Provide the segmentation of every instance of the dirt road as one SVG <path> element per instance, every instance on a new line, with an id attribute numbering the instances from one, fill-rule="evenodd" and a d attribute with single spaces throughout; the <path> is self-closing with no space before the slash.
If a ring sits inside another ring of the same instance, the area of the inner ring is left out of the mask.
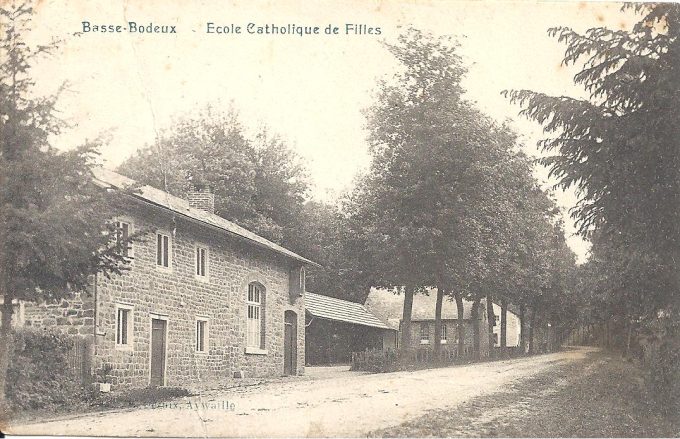
<path id="1" fill-rule="evenodd" d="M 407 420 L 399 425 L 370 432 L 373 437 L 618 437 L 680 437 L 680 414 L 659 402 L 644 384 L 643 371 L 637 365 L 622 358 L 619 353 L 589 352 L 585 361 L 566 362 L 515 382 L 501 391 L 472 398 L 452 408 L 435 409 L 418 418 Z"/>
<path id="2" fill-rule="evenodd" d="M 39 435 L 170 436 L 177 437 L 232 436 L 364 436 L 369 432 L 399 425 L 407 421 L 420 418 L 430 410 L 451 408 L 477 397 L 503 391 L 509 387 L 530 379 L 538 374 L 570 364 L 577 364 L 584 361 L 589 349 L 580 348 L 557 353 L 526 358 L 420 371 L 369 375 L 351 375 L 311 380 L 272 383 L 253 387 L 236 389 L 227 393 L 209 393 L 164 404 L 159 407 L 148 407 L 125 411 L 90 414 L 74 418 L 13 426 L 7 433 Z"/>

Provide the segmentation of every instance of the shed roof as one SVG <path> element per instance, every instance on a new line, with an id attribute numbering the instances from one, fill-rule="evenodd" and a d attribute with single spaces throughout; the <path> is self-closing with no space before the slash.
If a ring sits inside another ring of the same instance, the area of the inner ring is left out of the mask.
<path id="1" fill-rule="evenodd" d="M 315 317 L 366 326 L 384 329 L 392 329 L 369 311 L 361 304 L 318 294 L 306 292 L 305 297 L 305 301 L 306 311 Z"/>
<path id="2" fill-rule="evenodd" d="M 265 248 L 295 260 L 308 264 L 318 266 L 315 262 L 309 260 L 248 230 L 217 215 L 190 206 L 188 201 L 147 185 L 141 185 L 133 196 L 142 200 L 184 216 L 204 224 L 218 228 L 230 234 L 244 239 L 254 245 Z M 135 181 L 117 173 L 103 168 L 94 168 L 93 173 L 98 182 L 104 186 L 119 189 L 134 185 Z"/>

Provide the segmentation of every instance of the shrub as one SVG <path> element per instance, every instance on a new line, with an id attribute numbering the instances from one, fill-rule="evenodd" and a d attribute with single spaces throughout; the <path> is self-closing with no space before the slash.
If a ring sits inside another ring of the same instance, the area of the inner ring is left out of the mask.
<path id="1" fill-rule="evenodd" d="M 191 395 L 186 389 L 174 387 L 132 389 L 125 391 L 107 394 L 98 393 L 91 387 L 83 387 L 79 377 L 69 367 L 68 357 L 74 345 L 73 338 L 63 334 L 33 329 L 23 329 L 13 332 L 13 347 L 8 372 L 6 393 L 14 412 L 49 411 L 69 412 L 75 410 L 85 410 L 89 407 L 100 409 L 129 407 L 156 403 L 172 399 Z M 98 372 L 103 382 L 111 370 L 110 365 L 104 365 Z"/>
<path id="2" fill-rule="evenodd" d="M 83 395 L 83 389 L 78 379 L 69 368 L 67 356 L 73 345 L 73 340 L 69 336 L 43 331 L 22 329 L 13 332 L 13 346 L 7 376 L 7 383 L 6 394 L 13 409 L 29 410 L 44 409 L 53 410 L 81 400 Z"/>
<path id="3" fill-rule="evenodd" d="M 392 371 L 397 369 L 397 362 L 398 356 L 394 350 L 390 350 L 384 351 L 380 349 L 373 349 L 362 352 L 353 353 L 351 370 L 358 371 L 366 371 L 376 373 Z"/>
<path id="4" fill-rule="evenodd" d="M 676 416 L 680 411 L 680 329 L 677 322 L 668 319 L 666 320 L 659 320 L 648 325 L 641 340 L 644 354 L 643 358 L 646 374 L 646 384 L 657 402 L 659 409 L 667 414 Z"/>

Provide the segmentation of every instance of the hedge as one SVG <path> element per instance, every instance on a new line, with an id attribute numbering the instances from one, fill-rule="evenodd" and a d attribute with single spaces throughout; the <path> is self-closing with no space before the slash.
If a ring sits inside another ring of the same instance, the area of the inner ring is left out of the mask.
<path id="1" fill-rule="evenodd" d="M 71 404 L 78 403 L 84 399 L 84 390 L 78 379 L 69 368 L 67 356 L 73 345 L 72 338 L 61 334 L 38 330 L 23 329 L 14 331 L 10 361 L 7 377 L 6 395 L 13 410 L 34 410 L 39 409 L 56 410 Z"/>

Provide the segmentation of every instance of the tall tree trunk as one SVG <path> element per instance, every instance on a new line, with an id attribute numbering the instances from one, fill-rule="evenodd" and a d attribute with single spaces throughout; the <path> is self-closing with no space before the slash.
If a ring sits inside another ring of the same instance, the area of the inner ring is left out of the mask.
<path id="1" fill-rule="evenodd" d="M 435 361 L 439 360 L 440 356 L 441 348 L 441 329 L 442 325 L 441 318 L 442 308 L 444 293 L 444 289 L 440 284 L 437 288 L 436 304 L 435 308 L 434 343 L 434 347 Z"/>
<path id="2" fill-rule="evenodd" d="M 411 344 L 411 323 L 413 303 L 414 293 L 414 288 L 410 285 L 406 285 L 404 288 L 404 300 L 402 321 L 401 328 L 401 351 L 405 358 L 406 353 L 410 350 Z"/>
<path id="3" fill-rule="evenodd" d="M 486 309 L 488 333 L 488 342 L 489 358 L 495 358 L 495 339 L 494 335 L 495 319 L 495 315 L 493 307 L 493 296 L 489 293 L 486 298 Z"/>
<path id="4" fill-rule="evenodd" d="M 528 341 L 529 345 L 529 355 L 535 354 L 534 333 L 534 329 L 536 325 L 536 308 L 535 304 L 530 310 L 531 314 L 529 325 L 529 335 L 528 333 L 529 339 Z"/>
<path id="5" fill-rule="evenodd" d="M 630 350 L 632 331 L 632 327 L 633 323 L 631 318 L 627 318 L 627 330 L 626 343 L 624 353 L 624 357 L 628 358 L 632 357 L 630 355 Z"/>
<path id="6" fill-rule="evenodd" d="M 500 339 L 501 357 L 506 357 L 507 339 L 507 301 L 504 297 L 501 301 L 501 318 L 500 325 L 501 323 L 500 334 Z"/>
<path id="7" fill-rule="evenodd" d="M 472 306 L 471 312 L 471 316 L 473 328 L 473 360 L 478 361 L 480 360 L 480 309 L 480 298 L 476 298 Z"/>
<path id="8" fill-rule="evenodd" d="M 526 329 L 525 322 L 525 305 L 522 303 L 519 310 L 520 314 L 519 319 L 520 317 L 520 351 L 523 356 L 526 352 L 526 336 L 525 327 Z"/>
<path id="9" fill-rule="evenodd" d="M 456 301 L 457 309 L 457 333 L 458 337 L 457 346 L 457 353 L 459 358 L 462 358 L 465 354 L 465 332 L 464 309 L 464 305 L 462 297 L 459 292 L 455 292 L 454 295 Z"/>
<path id="10" fill-rule="evenodd" d="M 11 295 L 5 289 L 3 299 L 3 303 L 0 307 L 1 318 L 0 337 L 0 425 L 7 421 L 9 416 L 9 411 L 8 402 L 6 399 L 6 381 L 12 343 L 11 342 L 12 333 L 11 320 L 12 322 L 13 307 Z"/>

